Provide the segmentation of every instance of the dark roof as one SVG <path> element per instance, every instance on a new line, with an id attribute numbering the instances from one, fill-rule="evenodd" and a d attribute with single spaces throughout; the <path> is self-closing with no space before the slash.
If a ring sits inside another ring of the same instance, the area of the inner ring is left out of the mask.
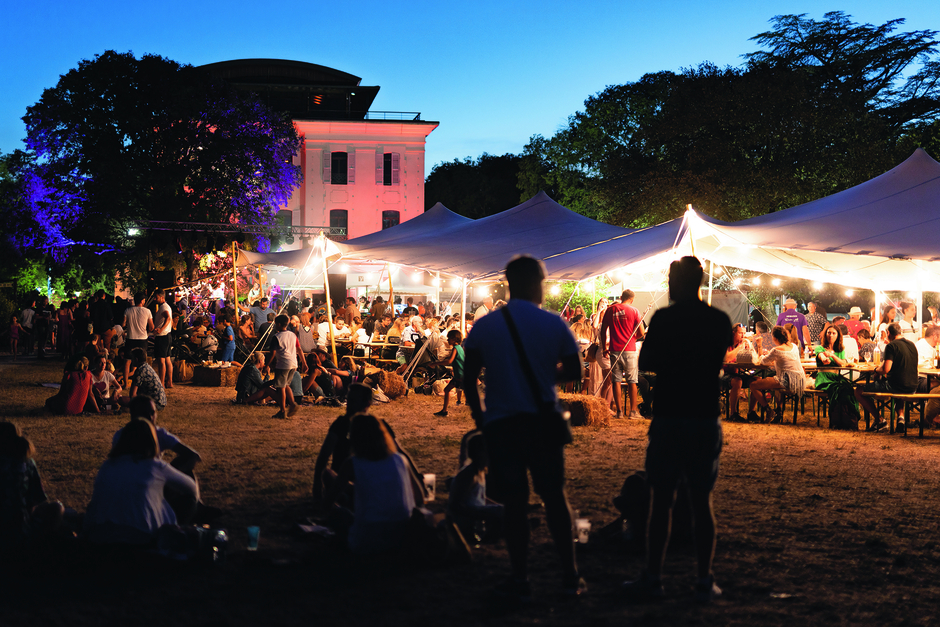
<path id="1" fill-rule="evenodd" d="M 360 77 L 325 66 L 297 61 L 274 59 L 244 59 L 218 62 L 199 67 L 222 78 L 237 89 L 253 92 L 274 109 L 287 112 L 295 119 L 363 119 L 371 106 L 379 90 L 379 86 L 369 87 L 360 85 Z"/>

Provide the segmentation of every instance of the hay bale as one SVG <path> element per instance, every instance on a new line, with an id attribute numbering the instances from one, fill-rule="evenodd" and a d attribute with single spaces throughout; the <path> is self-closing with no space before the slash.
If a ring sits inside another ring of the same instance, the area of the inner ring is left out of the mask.
<path id="1" fill-rule="evenodd" d="M 382 371 L 378 376 L 378 382 L 384 392 L 389 398 L 393 400 L 405 394 L 407 389 L 406 385 L 402 376 L 394 372 Z"/>
<path id="2" fill-rule="evenodd" d="M 591 426 L 597 428 L 610 426 L 610 413 L 606 401 L 598 397 L 588 395 L 563 393 L 558 395 L 562 406 L 570 412 L 571 426 Z"/>
<path id="3" fill-rule="evenodd" d="M 193 370 L 192 384 L 197 386 L 216 387 L 234 387 L 236 383 L 241 367 L 233 365 L 227 368 L 211 368 L 204 366 L 195 366 Z"/>

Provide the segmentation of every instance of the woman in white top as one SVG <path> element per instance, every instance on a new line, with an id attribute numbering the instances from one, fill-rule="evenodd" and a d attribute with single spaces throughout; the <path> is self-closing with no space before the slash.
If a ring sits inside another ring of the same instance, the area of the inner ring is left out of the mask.
<path id="1" fill-rule="evenodd" d="M 190 505 L 189 509 L 194 509 L 198 500 L 198 489 L 193 479 L 159 459 L 159 447 L 153 423 L 145 419 L 135 419 L 125 426 L 96 477 L 91 501 L 86 512 L 84 524 L 86 535 L 90 541 L 103 544 L 149 545 L 155 541 L 157 531 L 164 525 L 177 523 L 176 514 L 164 497 L 164 488 L 170 488 L 183 499 L 180 503 Z"/>
<path id="2" fill-rule="evenodd" d="M 398 453 L 394 442 L 383 422 L 368 414 L 358 414 L 352 420 L 350 428 L 350 442 L 353 454 L 342 466 L 326 500 L 328 506 L 333 504 L 338 495 L 346 492 L 351 483 L 354 487 L 355 519 L 349 531 L 348 544 L 351 551 L 357 554 L 372 554 L 390 552 L 404 548 L 413 509 L 423 504 L 423 491 L 416 481 L 404 456 Z"/>
<path id="3" fill-rule="evenodd" d="M 772 332 L 772 336 L 775 346 L 760 359 L 760 365 L 772 365 L 776 373 L 774 377 L 769 377 L 758 379 L 750 384 L 750 395 L 748 421 L 753 422 L 760 422 L 760 417 L 754 410 L 757 403 L 764 407 L 769 406 L 764 393 L 769 391 L 775 394 L 780 390 L 796 394 L 802 394 L 805 385 L 803 368 L 800 362 L 799 344 L 792 344 L 788 333 L 782 326 L 775 326 Z M 778 403 L 778 408 L 771 422 L 775 424 L 782 422 L 782 411 Z"/>

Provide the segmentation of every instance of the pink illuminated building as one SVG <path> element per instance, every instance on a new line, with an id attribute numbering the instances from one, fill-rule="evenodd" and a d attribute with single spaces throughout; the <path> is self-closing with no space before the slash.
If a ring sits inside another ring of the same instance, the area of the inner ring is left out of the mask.
<path id="1" fill-rule="evenodd" d="M 298 226 L 346 227 L 347 238 L 354 238 L 386 228 L 420 215 L 424 210 L 425 147 L 427 136 L 438 126 L 438 122 L 422 121 L 419 113 L 369 111 L 379 90 L 378 86 L 361 86 L 361 78 L 331 68 L 296 61 L 247 58 L 202 66 L 238 88 L 256 93 L 272 108 L 289 113 L 305 142 L 294 163 L 303 167 L 303 181 L 291 198 L 287 210 L 279 215 L 280 221 Z M 301 247 L 299 239 L 285 249 Z"/>

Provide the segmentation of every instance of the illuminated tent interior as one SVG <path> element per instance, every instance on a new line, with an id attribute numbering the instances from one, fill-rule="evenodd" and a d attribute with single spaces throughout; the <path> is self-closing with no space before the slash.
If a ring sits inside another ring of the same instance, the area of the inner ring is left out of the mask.
<path id="1" fill-rule="evenodd" d="M 689 232 L 698 255 L 721 264 L 770 273 L 875 290 L 940 291 L 940 164 L 920 148 L 912 156 L 893 169 L 864 183 L 824 198 L 781 211 L 733 223 L 725 223 L 691 211 L 687 213 Z"/>

